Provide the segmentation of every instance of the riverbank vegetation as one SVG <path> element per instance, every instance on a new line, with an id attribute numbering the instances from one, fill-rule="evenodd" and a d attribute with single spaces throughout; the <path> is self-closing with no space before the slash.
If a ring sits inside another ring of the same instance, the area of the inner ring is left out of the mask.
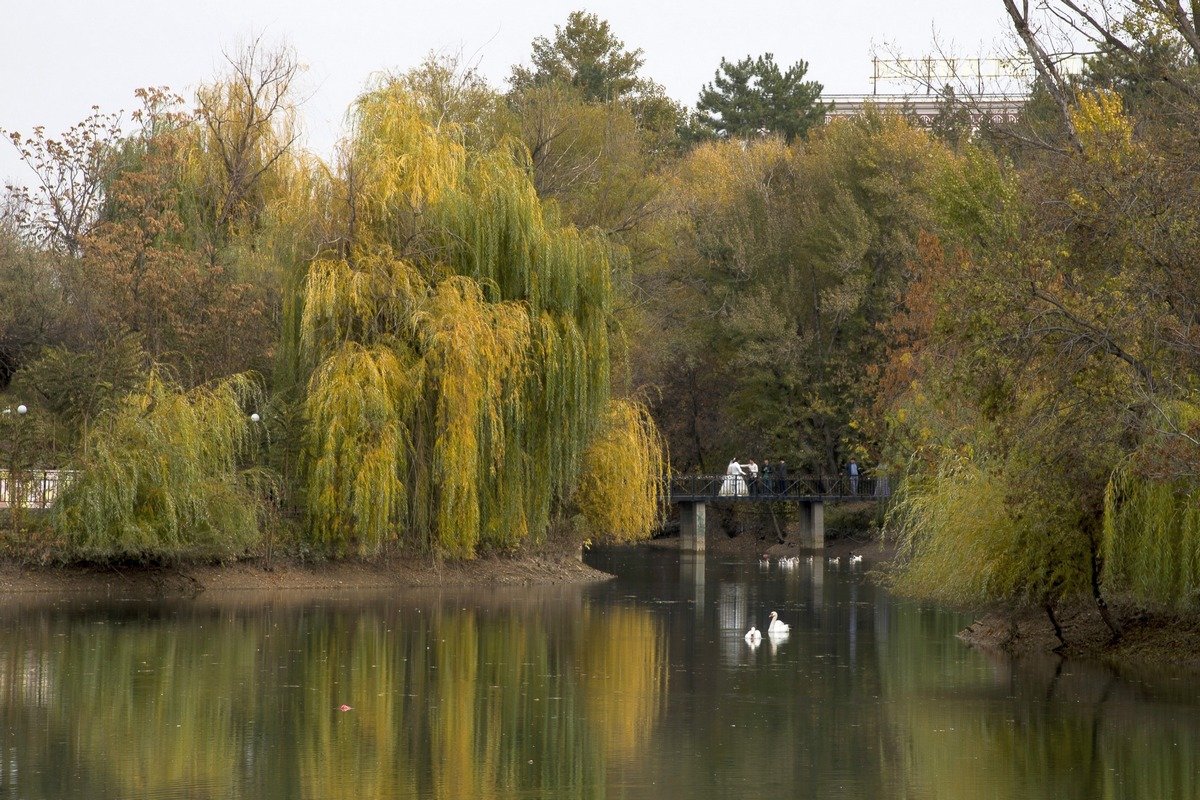
<path id="1" fill-rule="evenodd" d="M 1159 2 L 1129 0 L 1104 20 L 1056 2 L 1060 17 L 1035 18 L 1004 0 L 1037 77 L 1019 120 L 972 117 L 971 96 L 950 94 L 932 125 L 877 111 L 832 120 L 805 63 L 784 68 L 769 54 L 724 60 L 690 113 L 643 72 L 643 58 L 596 16 L 574 12 L 498 90 L 462 62 L 442 57 L 374 80 L 353 107 L 346 139 L 328 162 L 298 146 L 294 57 L 254 47 L 232 59 L 230 72 L 185 102 L 163 89 L 143 90 L 129 119 L 96 112 L 63 137 L 11 136 L 36 177 L 35 189 L 10 191 L 0 227 L 0 284 L 15 301 L 0 312 L 0 381 L 33 413 L 4 420 L 14 465 L 87 467 L 55 518 L 78 556 L 156 558 L 253 551 L 269 519 L 305 552 L 372 555 L 394 548 L 461 559 L 557 535 L 646 537 L 662 510 L 657 475 L 667 468 L 716 472 L 731 456 L 785 458 L 794 473 L 838 473 L 851 457 L 892 478 L 898 498 L 888 526 L 901 545 L 896 588 L 949 603 L 1033 607 L 1054 623 L 1062 605 L 1087 601 L 1115 639 L 1127 624 L 1109 606 L 1195 614 L 1200 598 L 1198 281 L 1200 197 L 1192 179 L 1200 108 L 1200 48 L 1193 17 Z M 1075 75 L 1059 71 L 1048 24 L 1070 18 L 1089 54 Z M 201 510 L 216 495 L 239 499 L 237 512 Z M 223 401 L 209 428 L 189 421 Z"/>

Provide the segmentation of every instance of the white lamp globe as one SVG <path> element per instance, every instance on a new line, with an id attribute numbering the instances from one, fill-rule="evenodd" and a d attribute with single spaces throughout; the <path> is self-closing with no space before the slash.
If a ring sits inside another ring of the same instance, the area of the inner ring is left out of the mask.
<path id="1" fill-rule="evenodd" d="M 21 404 L 17 406 L 16 410 L 19 415 L 23 415 L 28 412 L 28 408 L 25 404 Z"/>
<path id="2" fill-rule="evenodd" d="M 255 423 L 259 422 L 261 418 L 259 414 L 257 412 L 250 414 L 250 420 Z"/>

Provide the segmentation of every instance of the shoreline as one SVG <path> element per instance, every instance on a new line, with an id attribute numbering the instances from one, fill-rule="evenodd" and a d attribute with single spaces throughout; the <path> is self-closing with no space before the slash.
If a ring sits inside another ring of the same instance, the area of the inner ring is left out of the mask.
<path id="1" fill-rule="evenodd" d="M 1009 612 L 988 612 L 956 635 L 960 640 L 976 649 L 1001 653 L 1017 659 L 1050 655 L 1069 660 L 1091 660 L 1118 666 L 1171 666 L 1200 671 L 1200 619 L 1167 613 L 1156 613 L 1119 603 L 1113 604 L 1110 610 L 1122 632 L 1121 638 L 1115 643 L 1093 604 L 1077 602 L 1056 611 L 1066 644 L 1060 644 L 1044 611 L 1032 609 Z"/>
<path id="2" fill-rule="evenodd" d="M 11 560 L 0 561 L 0 606 L 9 601 L 66 596 L 143 599 L 196 597 L 200 594 L 248 591 L 271 591 L 342 592 L 442 588 L 448 589 L 580 585 L 609 581 L 613 576 L 587 566 L 574 555 L 539 555 L 491 556 L 460 562 L 413 558 L 311 562 L 277 559 L 269 564 L 259 559 L 218 564 L 186 563 L 171 566 L 85 565 L 32 566 Z"/>
<path id="3" fill-rule="evenodd" d="M 200 596 L 219 597 L 251 592 L 301 596 L 323 596 L 382 591 L 576 587 L 613 580 L 613 576 L 584 564 L 577 554 L 561 552 L 485 556 L 469 561 L 437 561 L 429 558 L 401 557 L 315 561 L 249 559 L 224 563 L 184 563 L 170 566 L 96 565 L 32 565 L 10 558 L 0 560 L 0 607 L 38 605 L 62 599 L 193 599 Z M 971 648 L 1019 659 L 1052 656 L 1070 660 L 1096 661 L 1116 666 L 1157 665 L 1200 670 L 1200 618 L 1152 612 L 1116 601 L 1111 609 L 1124 635 L 1115 645 L 1093 604 L 1078 601 L 1056 611 L 1067 645 L 1061 647 L 1045 614 L 1037 609 L 983 612 L 956 637 Z M 726 537 L 710 537 L 708 554 L 752 558 L 764 552 L 773 557 L 803 553 L 842 557 L 852 551 L 865 555 L 872 565 L 886 567 L 895 556 L 894 546 L 878 540 L 843 539 L 831 541 L 824 550 L 806 550 L 793 543 L 769 543 L 752 536 Z M 677 536 L 638 542 L 634 547 L 660 550 L 680 548 Z"/>

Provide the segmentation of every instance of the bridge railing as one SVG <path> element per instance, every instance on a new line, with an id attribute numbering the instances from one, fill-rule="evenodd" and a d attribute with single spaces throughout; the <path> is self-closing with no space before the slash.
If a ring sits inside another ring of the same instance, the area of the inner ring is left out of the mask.
<path id="1" fill-rule="evenodd" d="M 815 498 L 876 500 L 889 497 L 892 491 L 888 476 L 847 475 L 817 476 L 802 475 L 785 477 L 765 476 L 760 477 L 716 475 L 676 475 L 667 480 L 667 492 L 672 500 L 691 499 L 731 500 L 736 499 L 765 500 L 811 499 Z"/>

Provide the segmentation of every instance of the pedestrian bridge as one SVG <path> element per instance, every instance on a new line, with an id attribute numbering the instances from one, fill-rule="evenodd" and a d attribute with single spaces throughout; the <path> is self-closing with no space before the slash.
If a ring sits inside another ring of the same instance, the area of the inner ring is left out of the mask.
<path id="1" fill-rule="evenodd" d="M 763 477 L 755 478 L 720 475 L 688 475 L 669 477 L 667 489 L 669 502 L 680 507 L 681 548 L 693 551 L 704 551 L 706 538 L 706 512 L 708 504 L 795 503 L 799 506 L 800 534 L 804 547 L 824 548 L 824 507 L 826 503 L 871 502 L 884 500 L 892 494 L 887 476 L 827 476 Z"/>

